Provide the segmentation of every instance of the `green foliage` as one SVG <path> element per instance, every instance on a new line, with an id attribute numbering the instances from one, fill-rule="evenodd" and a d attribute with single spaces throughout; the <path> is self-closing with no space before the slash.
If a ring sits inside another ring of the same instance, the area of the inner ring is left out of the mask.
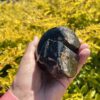
<path id="1" fill-rule="evenodd" d="M 0 5 L 0 94 L 4 93 L 10 86 L 11 85 L 18 68 L 19 63 L 24 53 L 26 47 L 29 42 L 33 39 L 34 35 L 38 35 L 40 37 L 44 32 L 50 28 L 57 26 L 64 26 L 69 27 L 74 30 L 79 38 L 80 38 L 90 46 L 91 51 L 91 55 L 81 72 L 73 82 L 66 92 L 66 93 L 63 98 L 63 100 L 99 100 L 100 98 L 100 62 L 100 11 L 100 0 L 33 0 L 35 1 L 30 0 L 26 1 L 27 0 L 23 0 L 21 1 L 15 3 L 15 4 L 3 2 Z"/>

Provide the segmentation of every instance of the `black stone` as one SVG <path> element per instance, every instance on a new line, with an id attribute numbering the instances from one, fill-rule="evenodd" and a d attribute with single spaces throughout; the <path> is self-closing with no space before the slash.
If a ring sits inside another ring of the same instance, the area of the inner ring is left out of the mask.
<path id="1" fill-rule="evenodd" d="M 38 63 L 40 68 L 46 73 L 56 78 L 60 78 L 64 76 L 69 77 L 74 77 L 76 75 L 78 62 L 79 62 L 78 51 L 79 51 L 80 43 L 77 37 L 73 31 L 68 28 L 64 27 L 57 27 L 53 28 L 49 30 L 45 33 L 44 34 L 40 40 L 38 45 L 36 53 L 36 57 L 37 63 Z"/>

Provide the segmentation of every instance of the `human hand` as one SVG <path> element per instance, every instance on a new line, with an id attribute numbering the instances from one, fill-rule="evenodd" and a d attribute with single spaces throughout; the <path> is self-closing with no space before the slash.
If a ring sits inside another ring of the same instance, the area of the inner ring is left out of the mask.
<path id="1" fill-rule="evenodd" d="M 66 90 L 70 84 L 76 76 L 73 78 L 64 78 L 57 80 L 59 81 L 55 80 L 54 79 L 52 83 L 48 85 L 49 84 L 42 85 L 42 78 L 41 80 L 42 73 L 37 64 L 36 65 L 35 55 L 35 51 L 38 44 L 38 40 L 39 41 L 37 37 L 35 37 L 33 41 L 30 44 L 29 42 L 28 48 L 27 48 L 25 53 L 20 63 L 19 68 L 19 69 L 15 78 L 13 84 L 10 89 L 14 94 L 16 96 L 20 99 L 18 100 L 61 100 L 61 99 L 66 91 Z M 77 74 L 79 73 L 82 67 L 85 63 L 87 59 L 90 54 L 90 51 L 87 44 L 81 44 L 79 52 L 79 56 L 80 58 L 78 66 Z M 45 80 L 47 80 L 46 77 Z"/>

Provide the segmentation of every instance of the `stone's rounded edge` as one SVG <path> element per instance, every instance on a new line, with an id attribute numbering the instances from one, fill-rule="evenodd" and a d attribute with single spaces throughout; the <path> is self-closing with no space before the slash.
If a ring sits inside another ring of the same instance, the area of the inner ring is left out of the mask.
<path id="1" fill-rule="evenodd" d="M 59 78 L 61 76 L 59 75 L 60 73 L 62 77 L 63 75 L 69 77 L 74 77 L 77 71 L 77 66 L 78 61 L 77 57 L 75 57 L 76 56 L 72 57 L 73 58 L 75 58 L 73 59 L 77 61 L 76 62 L 77 62 L 75 66 L 75 64 L 73 64 L 74 67 L 72 68 L 71 64 L 70 65 L 66 64 L 69 66 L 71 67 L 66 67 L 68 70 L 66 73 L 65 70 L 62 66 L 63 66 L 63 64 L 60 64 L 62 62 L 60 61 L 60 63 L 59 62 L 57 59 L 56 62 L 57 62 L 56 65 L 53 65 L 51 61 L 51 65 L 50 62 L 48 59 L 49 58 L 45 58 L 48 56 L 46 56 L 49 52 L 45 51 L 48 49 L 46 48 L 47 46 L 46 44 L 48 40 L 52 40 L 54 43 L 54 41 L 58 41 L 60 38 L 63 42 L 63 39 L 67 39 L 65 40 L 67 41 L 71 44 L 78 48 L 79 48 L 80 44 L 78 39 L 74 32 L 68 28 L 64 27 L 60 26 L 62 27 L 57 27 L 50 29 L 46 32 L 44 34 L 40 40 L 39 45 L 38 43 L 36 58 L 37 58 L 37 62 L 41 64 L 38 64 L 42 66 L 40 66 L 43 71 L 45 71 L 50 74 L 57 78 L 57 73 Z M 73 62 L 71 58 L 71 56 L 71 54 L 69 58 L 70 58 L 69 64 L 70 63 L 75 62 L 74 60 Z M 70 50 L 70 48 L 67 48 L 70 52 L 67 52 L 70 54 L 71 51 L 72 54 L 74 54 L 73 51 Z M 48 47 L 49 48 L 51 48 L 50 44 Z M 54 54 L 53 51 L 51 54 L 55 55 Z M 43 57 L 44 55 L 45 54 L 45 56 L 46 57 Z M 61 59 L 60 57 L 59 60 L 62 60 Z M 58 50 L 55 51 L 58 52 Z M 61 54 L 61 49 L 60 52 Z M 57 58 L 59 57 L 58 55 Z M 46 55 L 45 53 L 47 53 Z M 76 55 L 77 56 L 77 53 Z M 62 70 L 61 68 L 62 67 Z"/>
<path id="2" fill-rule="evenodd" d="M 79 48 L 80 44 L 80 43 L 74 31 L 73 32 L 70 28 L 64 27 L 60 26 L 62 27 L 58 27 L 58 28 L 65 38 L 65 40 L 66 40 L 71 44 L 78 48 Z M 70 39 L 70 37 L 71 37 L 71 38 Z M 75 38 L 75 39 L 74 40 L 74 38 Z"/>

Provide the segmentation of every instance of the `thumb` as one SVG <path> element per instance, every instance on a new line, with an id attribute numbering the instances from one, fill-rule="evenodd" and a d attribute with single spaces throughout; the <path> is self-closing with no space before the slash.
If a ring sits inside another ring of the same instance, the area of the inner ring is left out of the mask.
<path id="1" fill-rule="evenodd" d="M 36 49 L 36 47 L 38 43 L 38 38 L 36 37 L 33 38 L 35 39 L 31 42 L 29 44 L 22 59 L 21 60 L 18 71 L 15 78 L 14 83 L 15 85 L 16 83 L 17 87 L 20 87 L 24 89 L 26 86 L 29 90 L 31 87 L 33 75 L 34 72 L 36 68 L 35 69 L 36 66 L 34 54 Z"/>
<path id="2" fill-rule="evenodd" d="M 29 44 L 26 50 L 24 55 L 27 56 L 32 56 L 30 57 L 34 56 L 34 53 L 39 41 L 38 37 L 36 36 L 35 36 L 33 41 L 29 43 Z"/>

